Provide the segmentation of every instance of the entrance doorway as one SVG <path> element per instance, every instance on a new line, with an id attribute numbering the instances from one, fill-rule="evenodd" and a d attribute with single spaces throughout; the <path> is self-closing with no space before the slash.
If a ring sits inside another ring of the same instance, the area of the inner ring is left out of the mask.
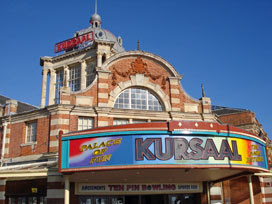
<path id="1" fill-rule="evenodd" d="M 79 204 L 201 204 L 201 196 L 198 192 L 193 194 L 187 194 L 169 195 L 165 195 L 161 194 L 157 195 L 137 195 L 117 196 L 83 196 L 79 197 Z"/>

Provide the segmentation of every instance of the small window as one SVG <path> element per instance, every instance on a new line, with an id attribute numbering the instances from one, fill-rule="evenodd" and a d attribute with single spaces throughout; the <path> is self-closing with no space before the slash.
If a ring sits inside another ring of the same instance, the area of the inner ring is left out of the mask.
<path id="1" fill-rule="evenodd" d="M 113 124 L 114 125 L 120 125 L 129 124 L 129 120 L 127 119 L 114 119 Z"/>
<path id="2" fill-rule="evenodd" d="M 95 63 L 90 63 L 87 65 L 86 72 L 86 87 L 87 87 L 92 83 L 95 78 L 96 73 L 95 70 Z"/>
<path id="3" fill-rule="evenodd" d="M 56 71 L 56 76 L 55 91 L 55 104 L 59 104 L 60 102 L 60 91 L 61 87 L 63 87 L 64 71 L 65 70 L 60 70 Z"/>
<path id="4" fill-rule="evenodd" d="M 92 129 L 94 125 L 93 126 L 94 121 L 93 118 L 89 117 L 79 117 L 78 120 L 78 130 L 81 130 Z"/>
<path id="5" fill-rule="evenodd" d="M 147 123 L 149 121 L 145 120 L 137 119 L 133 119 L 132 122 L 133 124 L 142 123 Z"/>
<path id="6" fill-rule="evenodd" d="M 36 142 L 37 126 L 37 122 L 35 121 L 33 122 L 28 122 L 27 125 L 26 132 L 27 130 L 26 137 L 26 143 L 29 143 Z"/>
<path id="7" fill-rule="evenodd" d="M 72 66 L 70 69 L 69 86 L 71 89 L 71 91 L 78 91 L 80 90 L 81 76 L 81 66 L 79 65 L 75 65 L 77 66 Z"/>

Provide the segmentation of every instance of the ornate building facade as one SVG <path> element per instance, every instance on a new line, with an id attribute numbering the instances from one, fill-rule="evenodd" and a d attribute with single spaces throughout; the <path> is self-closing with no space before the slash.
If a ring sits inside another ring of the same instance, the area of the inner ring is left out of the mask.
<path id="1" fill-rule="evenodd" d="M 60 54 L 53 57 L 42 57 L 40 61 L 43 71 L 40 109 L 2 96 L 0 111 L 1 160 L 0 175 L 0 203 L 130 203 L 255 203 L 272 203 L 270 166 L 270 140 L 255 117 L 254 113 L 246 110 L 212 106 L 211 99 L 203 94 L 199 100 L 191 97 L 184 91 L 181 85 L 182 77 L 169 62 L 157 55 L 139 50 L 124 51 L 122 37 L 115 37 L 112 33 L 101 27 L 101 18 L 96 12 L 91 18 L 89 27 L 75 33 L 72 39 L 55 44 L 55 52 Z M 88 163 L 80 163 L 82 159 L 81 154 L 86 156 Z"/>

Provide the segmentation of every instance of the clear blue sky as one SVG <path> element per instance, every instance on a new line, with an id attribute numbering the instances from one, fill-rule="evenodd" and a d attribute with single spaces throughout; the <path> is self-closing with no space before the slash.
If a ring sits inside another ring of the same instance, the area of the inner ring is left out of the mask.
<path id="1" fill-rule="evenodd" d="M 183 75 L 182 84 L 187 93 L 195 98 L 201 98 L 201 83 L 205 85 L 206 95 L 211 98 L 214 105 L 249 109 L 255 112 L 259 120 L 270 137 L 272 136 L 272 111 L 271 107 L 272 95 L 272 0 L 136 0 L 98 0 L 98 12 L 102 18 L 102 27 L 123 38 L 123 43 L 126 50 L 135 50 L 137 46 L 137 40 L 141 40 L 141 49 L 159 55 L 167 60 Z M 38 106 L 40 102 L 41 80 L 41 68 L 39 64 L 40 56 L 54 56 L 54 44 L 61 41 L 72 37 L 74 32 L 89 26 L 89 19 L 94 11 L 94 0 L 83 0 L 79 1 L 65 0 L 49 0 L 45 1 L 29 0 L 2 0 L 0 10 L 0 46 L 0 66 L 1 70 L 0 79 L 0 94 Z"/>

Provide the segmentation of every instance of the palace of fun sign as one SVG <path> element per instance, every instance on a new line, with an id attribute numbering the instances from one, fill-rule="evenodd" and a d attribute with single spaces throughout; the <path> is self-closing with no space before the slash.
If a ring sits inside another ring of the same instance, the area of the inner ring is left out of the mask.
<path id="1" fill-rule="evenodd" d="M 132 167 L 135 165 L 139 166 L 158 165 L 168 165 L 171 169 L 171 165 L 175 165 L 175 169 L 179 165 L 186 169 L 186 165 L 191 165 L 203 166 L 203 168 L 208 168 L 215 165 L 225 167 L 253 167 L 260 168 L 267 170 L 268 166 L 266 157 L 265 144 L 260 140 L 246 136 L 230 134 L 230 136 L 223 136 L 223 134 L 217 136 L 196 134 L 193 133 L 186 135 L 158 133 L 154 134 L 147 134 L 146 130 L 144 134 L 136 134 L 128 131 L 124 132 L 105 133 L 101 136 L 89 134 L 70 137 L 62 137 L 61 142 L 62 149 L 61 154 L 60 172 L 77 170 L 75 171 L 97 168 L 105 169 L 108 167 L 119 169 Z"/>

